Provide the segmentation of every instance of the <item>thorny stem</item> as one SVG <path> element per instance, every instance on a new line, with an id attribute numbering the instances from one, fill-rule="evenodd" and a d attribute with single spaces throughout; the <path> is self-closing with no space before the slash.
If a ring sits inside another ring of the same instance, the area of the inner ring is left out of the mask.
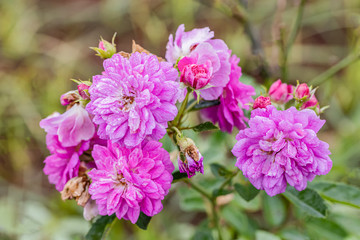
<path id="1" fill-rule="evenodd" d="M 308 83 L 311 85 L 316 85 L 318 86 L 333 76 L 338 72 L 350 65 L 358 60 L 359 60 L 360 54 L 358 53 L 352 53 L 350 54 L 339 62 L 330 68 L 313 79 Z"/>

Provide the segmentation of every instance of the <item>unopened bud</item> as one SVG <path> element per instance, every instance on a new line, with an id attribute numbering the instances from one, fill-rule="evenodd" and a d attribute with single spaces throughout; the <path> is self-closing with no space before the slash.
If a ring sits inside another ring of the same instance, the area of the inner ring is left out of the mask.
<path id="1" fill-rule="evenodd" d="M 280 79 L 278 80 L 272 84 L 269 90 L 269 96 L 271 99 L 272 100 L 278 103 L 283 104 L 287 102 L 292 99 L 293 86 L 285 83 L 282 83 Z"/>
<path id="2" fill-rule="evenodd" d="M 98 47 L 90 47 L 90 49 L 94 50 L 97 54 L 95 55 L 99 56 L 104 59 L 111 58 L 116 52 L 116 45 L 114 42 L 116 34 L 116 32 L 113 36 L 112 41 L 111 43 L 105 40 L 101 37 Z"/>
<path id="3" fill-rule="evenodd" d="M 86 84 L 82 83 L 77 86 L 79 94 L 80 95 L 82 99 L 86 100 L 90 99 L 90 97 L 88 91 L 88 90 L 90 86 Z"/>
<path id="4" fill-rule="evenodd" d="M 296 88 L 295 93 L 295 98 L 300 100 L 304 99 L 308 99 L 306 98 L 310 97 L 310 90 L 307 84 L 305 83 L 301 83 L 303 84 L 299 84 Z"/>
<path id="5" fill-rule="evenodd" d="M 99 41 L 98 49 L 99 48 L 102 50 L 106 51 L 106 48 L 105 48 L 103 40 Z"/>
<path id="6" fill-rule="evenodd" d="M 266 108 L 266 106 L 271 105 L 271 102 L 270 97 L 259 96 L 259 97 L 255 99 L 253 107 L 253 109 L 262 108 Z"/>
<path id="7" fill-rule="evenodd" d="M 312 95 L 312 97 L 301 106 L 301 110 L 302 109 L 310 108 L 314 110 L 318 113 L 319 113 L 320 107 L 318 101 L 315 96 L 316 95 Z"/>

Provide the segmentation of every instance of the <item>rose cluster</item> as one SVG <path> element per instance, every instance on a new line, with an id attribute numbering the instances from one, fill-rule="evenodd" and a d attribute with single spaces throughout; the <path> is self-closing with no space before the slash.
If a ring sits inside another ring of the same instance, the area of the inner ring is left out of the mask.
<path id="1" fill-rule="evenodd" d="M 328 173 L 332 166 L 332 162 L 329 157 L 330 153 L 328 144 L 322 141 L 317 138 L 317 133 L 325 123 L 325 120 L 321 120 L 317 115 L 321 110 L 318 102 L 315 96 L 315 91 L 308 87 L 306 83 L 299 84 L 295 87 L 281 82 L 281 80 L 278 80 L 270 86 L 268 96 L 259 96 L 254 103 L 249 122 L 249 128 L 240 131 L 236 138 L 237 142 L 231 152 L 237 157 L 236 165 L 256 188 L 265 190 L 268 195 L 272 196 L 284 192 L 288 184 L 300 191 L 305 189 L 308 181 L 312 181 L 316 175 L 324 175 Z M 291 107 L 286 109 L 289 102 Z"/>
<path id="2" fill-rule="evenodd" d="M 110 43 L 102 39 L 97 48 L 92 48 L 103 60 L 103 70 L 101 74 L 93 76 L 91 81 L 77 81 L 79 89 L 62 94 L 60 102 L 68 108 L 63 114 L 55 113 L 41 121 L 40 125 L 47 133 L 46 142 L 51 155 L 45 159 L 44 172 L 62 195 L 62 199 L 76 199 L 79 205 L 84 206 L 84 217 L 88 220 L 97 215 L 115 215 L 120 219 L 124 219 L 136 223 L 141 213 L 152 217 L 163 209 L 162 201 L 169 192 L 173 178 L 172 174 L 175 168 L 168 152 L 163 149 L 159 141 L 166 134 L 170 135 L 179 149 L 177 161 L 179 171 L 191 178 L 198 172 L 204 173 L 203 163 L 204 159 L 194 141 L 182 134 L 183 118 L 189 111 L 189 98 L 194 97 L 193 102 L 216 102 L 200 111 L 202 118 L 217 124 L 222 131 L 232 133 L 235 126 L 240 131 L 236 138 L 237 142 L 232 152 L 237 158 L 236 165 L 256 188 L 263 189 L 271 196 L 284 191 L 288 183 L 299 190 L 305 189 L 307 182 L 312 180 L 316 175 L 325 174 L 331 169 L 328 145 L 317 138 L 316 134 L 324 123 L 317 115 L 321 111 L 313 90 L 305 84 L 300 84 L 296 87 L 277 81 L 270 87 L 268 94 L 258 97 L 254 102 L 255 88 L 240 81 L 242 73 L 239 64 L 240 59 L 230 51 L 224 41 L 214 38 L 214 33 L 208 28 L 194 29 L 186 33 L 184 25 L 180 25 L 174 37 L 170 35 L 166 53 L 166 60 L 151 53 L 134 42 L 132 53 L 117 52 L 114 42 Z M 246 116 L 246 111 L 252 110 L 250 121 Z"/>

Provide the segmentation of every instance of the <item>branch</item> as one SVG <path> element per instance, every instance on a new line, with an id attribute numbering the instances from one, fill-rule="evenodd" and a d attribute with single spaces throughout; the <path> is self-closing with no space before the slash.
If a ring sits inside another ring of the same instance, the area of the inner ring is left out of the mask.
<path id="1" fill-rule="evenodd" d="M 333 76 L 340 71 L 358 60 L 359 60 L 360 54 L 358 53 L 350 53 L 349 55 L 333 66 L 310 81 L 309 84 L 317 86 L 321 84 Z"/>
<path id="2" fill-rule="evenodd" d="M 282 74 L 282 80 L 286 82 L 288 77 L 288 67 L 287 65 L 288 61 L 288 57 L 293 44 L 295 41 L 296 37 L 298 34 L 300 28 L 306 0 L 301 0 L 301 1 L 298 8 L 296 18 L 288 39 L 286 45 L 283 41 L 281 45 L 282 55 L 282 62 L 281 66 Z M 281 33 L 282 37 L 283 38 L 284 38 L 283 33 Z"/>

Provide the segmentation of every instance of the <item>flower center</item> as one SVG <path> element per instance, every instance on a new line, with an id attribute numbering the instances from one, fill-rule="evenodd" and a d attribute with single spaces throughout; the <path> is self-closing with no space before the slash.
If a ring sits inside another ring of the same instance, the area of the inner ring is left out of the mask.
<path id="1" fill-rule="evenodd" d="M 127 183 L 127 182 L 123 175 L 120 173 L 121 174 L 117 174 L 113 180 L 114 180 L 114 185 L 117 187 L 122 187 L 126 189 L 128 184 Z"/>
<path id="2" fill-rule="evenodd" d="M 204 87 L 208 84 L 210 80 L 210 76 L 209 71 L 205 65 L 201 64 L 200 65 L 196 64 L 188 64 L 183 70 L 180 79 L 180 81 L 185 83 L 187 85 L 195 89 L 200 89 Z"/>
<path id="3" fill-rule="evenodd" d="M 125 95 L 121 96 L 119 101 L 120 105 L 120 110 L 126 112 L 130 111 L 131 108 L 135 100 L 135 92 L 131 91 L 129 95 Z"/>
<path id="4" fill-rule="evenodd" d="M 194 64 L 191 65 L 191 70 L 194 74 L 195 76 L 195 80 L 197 80 L 201 78 L 206 78 L 207 76 L 208 71 L 207 70 L 207 69 L 203 67 L 205 66 Z"/>

